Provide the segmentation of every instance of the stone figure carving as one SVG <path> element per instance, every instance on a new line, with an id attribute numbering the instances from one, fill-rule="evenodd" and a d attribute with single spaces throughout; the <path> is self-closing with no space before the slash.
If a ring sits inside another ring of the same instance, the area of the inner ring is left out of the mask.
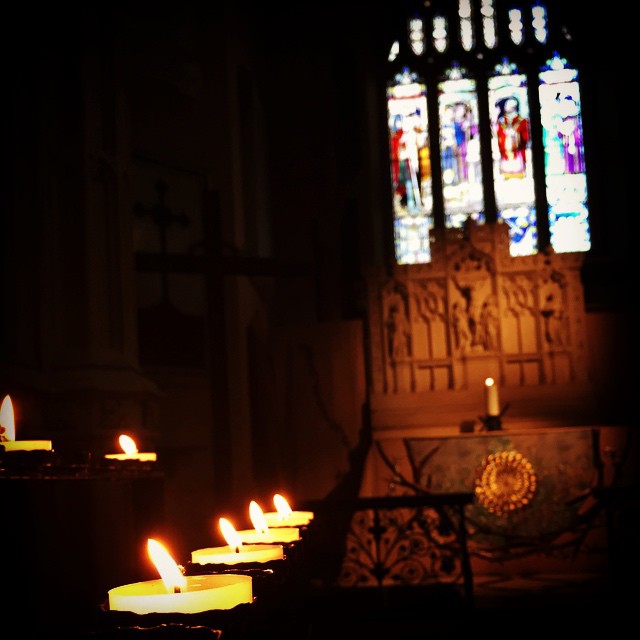
<path id="1" fill-rule="evenodd" d="M 563 347 L 566 343 L 566 315 L 561 301 L 557 300 L 553 293 L 549 293 L 546 297 L 541 312 L 544 321 L 545 337 L 546 342 L 549 347 Z"/>
<path id="2" fill-rule="evenodd" d="M 468 314 L 460 302 L 454 302 L 452 306 L 452 315 L 451 320 L 455 346 L 459 353 L 466 353 L 471 345 L 471 334 Z"/>
<path id="3" fill-rule="evenodd" d="M 405 300 L 398 292 L 394 292 L 387 298 L 387 311 L 385 319 L 385 324 L 387 329 L 388 345 L 388 354 L 392 360 L 397 360 L 410 356 L 410 341 L 411 337 L 410 328 L 410 324 L 407 316 Z"/>
<path id="4" fill-rule="evenodd" d="M 497 351 L 499 348 L 499 321 L 498 310 L 496 300 L 494 295 L 490 295 L 485 300 L 482 305 L 479 318 L 478 331 L 476 338 L 476 342 L 486 351 Z"/>

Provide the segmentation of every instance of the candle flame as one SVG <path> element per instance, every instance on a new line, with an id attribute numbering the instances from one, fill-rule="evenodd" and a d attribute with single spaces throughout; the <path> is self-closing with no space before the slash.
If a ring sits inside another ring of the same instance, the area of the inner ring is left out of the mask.
<path id="1" fill-rule="evenodd" d="M 292 510 L 287 500 L 283 496 L 279 494 L 275 494 L 273 498 L 273 502 L 278 514 L 281 519 L 285 519 L 292 514 Z"/>
<path id="2" fill-rule="evenodd" d="M 268 534 L 269 530 L 266 518 L 261 508 L 256 501 L 250 501 L 250 518 L 253 525 L 256 531 L 261 534 Z"/>
<path id="3" fill-rule="evenodd" d="M 15 429 L 14 412 L 12 402 L 10 396 L 6 395 L 0 407 L 0 441 L 15 441 Z"/>
<path id="4" fill-rule="evenodd" d="M 186 579 L 181 570 L 164 546 L 155 539 L 149 538 L 147 544 L 149 556 L 155 565 L 158 571 L 168 593 L 179 593 L 186 585 Z"/>
<path id="5" fill-rule="evenodd" d="M 221 517 L 219 520 L 219 526 L 225 540 L 232 551 L 239 552 L 242 546 L 242 539 L 232 524 L 228 519 Z"/>
<path id="6" fill-rule="evenodd" d="M 119 443 L 123 451 L 127 455 L 133 455 L 139 452 L 135 441 L 129 436 L 125 434 L 119 435 Z"/>
<path id="7" fill-rule="evenodd" d="M 495 383 L 494 379 L 490 377 L 489 377 L 485 379 L 485 385 L 488 387 L 490 387 L 494 385 Z"/>

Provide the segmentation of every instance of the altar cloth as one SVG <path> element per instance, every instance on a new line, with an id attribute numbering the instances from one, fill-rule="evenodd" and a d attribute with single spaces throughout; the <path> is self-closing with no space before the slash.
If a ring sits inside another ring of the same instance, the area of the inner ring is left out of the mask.
<path id="1" fill-rule="evenodd" d="M 580 427 L 515 431 L 503 430 L 443 437 L 386 438 L 374 441 L 368 454 L 360 490 L 360 497 L 399 495 L 418 493 L 445 494 L 459 492 L 474 492 L 476 498 L 465 510 L 468 545 L 476 571 L 479 563 L 487 562 L 499 568 L 507 562 L 537 557 L 555 558 L 564 563 L 573 561 L 579 553 L 589 553 L 591 530 L 604 531 L 602 514 L 592 494 L 601 479 L 597 429 Z M 365 557 L 354 558 L 355 545 L 350 545 L 349 571 L 359 564 L 367 562 Z M 424 562 L 419 558 L 406 556 L 407 563 Z M 433 524 L 440 526 L 443 514 L 437 514 Z M 367 524 L 359 522 L 358 529 L 365 532 Z M 429 552 L 421 552 L 424 559 L 429 557 Z"/>

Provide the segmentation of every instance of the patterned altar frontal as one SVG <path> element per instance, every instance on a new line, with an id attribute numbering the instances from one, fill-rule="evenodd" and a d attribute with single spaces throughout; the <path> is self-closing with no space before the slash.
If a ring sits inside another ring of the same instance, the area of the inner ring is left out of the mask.
<path id="1" fill-rule="evenodd" d="M 360 496 L 384 496 L 414 494 L 450 494 L 473 491 L 474 499 L 465 509 L 466 537 L 475 572 L 479 563 L 485 572 L 487 563 L 502 571 L 508 562 L 534 559 L 535 567 L 541 567 L 540 558 L 572 563 L 578 555 L 590 554 L 589 544 L 602 546 L 601 535 L 595 544 L 590 533 L 604 531 L 603 511 L 590 492 L 599 482 L 598 430 L 587 428 L 560 428 L 517 432 L 504 431 L 433 438 L 388 438 L 374 442 L 366 464 Z M 443 554 L 448 537 L 446 525 L 452 521 L 443 510 L 428 508 L 417 514 L 385 515 L 385 543 L 388 548 L 397 543 L 402 553 L 390 554 L 394 565 L 384 568 L 385 583 L 418 583 L 430 580 L 456 579 L 459 568 L 454 548 Z M 365 514 L 359 514 L 353 520 L 343 578 L 353 584 L 358 581 L 366 582 L 367 552 L 366 538 L 369 527 Z M 453 541 L 459 541 L 459 533 L 452 530 Z"/>
<path id="2" fill-rule="evenodd" d="M 566 534 L 579 524 L 579 517 L 592 489 L 597 484 L 596 443 L 597 432 L 590 429 L 555 429 L 520 435 L 503 432 L 471 437 L 459 437 L 432 439 L 410 439 L 406 441 L 407 462 L 419 485 L 435 493 L 475 491 L 475 501 L 467 510 L 471 547 L 473 552 L 508 556 L 516 551 L 508 542 L 516 542 L 520 553 L 527 547 L 551 543 L 555 538 Z"/>

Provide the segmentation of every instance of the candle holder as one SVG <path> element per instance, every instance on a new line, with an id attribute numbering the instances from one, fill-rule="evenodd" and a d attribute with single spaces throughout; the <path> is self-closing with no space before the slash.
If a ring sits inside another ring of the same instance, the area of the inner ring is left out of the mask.
<path id="1" fill-rule="evenodd" d="M 140 638 L 144 640 L 220 640 L 223 634 L 222 630 L 200 625 L 177 623 L 162 623 L 156 626 L 146 627 L 137 626 L 129 627 L 119 627 L 112 629 L 106 629 L 92 630 L 91 637 L 96 640 L 136 640 Z"/>
<path id="2" fill-rule="evenodd" d="M 153 460 L 121 459 L 113 459 L 103 458 L 96 460 L 96 467 L 99 470 L 110 472 L 114 471 L 123 474 L 130 474 L 134 475 L 138 473 L 152 471 L 157 469 L 157 461 Z"/>
<path id="3" fill-rule="evenodd" d="M 502 430 L 502 422 L 500 416 L 485 416 L 480 418 L 484 425 L 484 430 L 489 431 L 495 431 Z"/>
<path id="4" fill-rule="evenodd" d="M 0 473 L 4 475 L 17 476 L 26 476 L 41 475 L 49 472 L 53 467 L 56 460 L 53 450 L 12 450 L 7 451 L 4 446 L 0 442 Z"/>
<path id="5" fill-rule="evenodd" d="M 172 640 L 178 637 L 183 637 L 190 640 L 194 638 L 207 638 L 213 640 L 223 637 L 245 637 L 244 629 L 248 622 L 253 611 L 254 603 L 241 603 L 231 609 L 223 610 L 212 610 L 195 613 L 146 613 L 142 614 L 128 611 L 111 610 L 107 600 L 99 606 L 100 628 L 103 634 L 117 639 L 141 636 L 147 638 Z M 172 635 L 169 631 L 180 633 Z"/>
<path id="6" fill-rule="evenodd" d="M 274 560 L 261 563 L 251 562 L 238 563 L 233 565 L 221 563 L 201 563 L 189 561 L 184 567 L 184 575 L 227 574 L 236 574 L 247 575 L 252 578 L 252 586 L 255 599 L 261 599 L 277 586 L 284 581 L 286 572 L 285 567 L 286 559 Z"/>
<path id="7" fill-rule="evenodd" d="M 479 416 L 480 421 L 483 423 L 483 430 L 488 431 L 497 431 L 502 430 L 502 417 L 506 412 L 511 404 L 506 403 L 503 408 L 498 415 L 492 416 Z"/>

